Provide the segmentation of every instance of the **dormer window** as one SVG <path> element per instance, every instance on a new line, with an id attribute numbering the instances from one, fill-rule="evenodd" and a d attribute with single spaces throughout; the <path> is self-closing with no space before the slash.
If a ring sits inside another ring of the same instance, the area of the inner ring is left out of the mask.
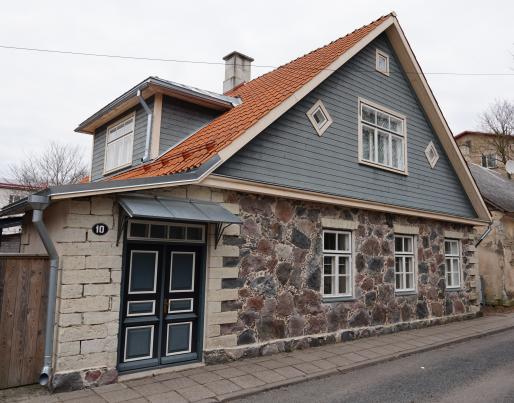
<path id="1" fill-rule="evenodd" d="M 133 143 L 134 135 L 135 115 L 133 114 L 130 116 L 107 127 L 104 174 L 106 174 L 119 169 L 130 166 L 132 162 Z"/>
<path id="2" fill-rule="evenodd" d="M 377 49 L 376 52 L 376 70 L 386 75 L 389 75 L 389 57 L 386 53 L 382 51 Z"/>
<path id="3" fill-rule="evenodd" d="M 321 136 L 324 132 L 331 124 L 332 120 L 326 109 L 321 101 L 322 100 L 318 100 L 311 108 L 307 113 L 307 115 L 317 133 Z"/>

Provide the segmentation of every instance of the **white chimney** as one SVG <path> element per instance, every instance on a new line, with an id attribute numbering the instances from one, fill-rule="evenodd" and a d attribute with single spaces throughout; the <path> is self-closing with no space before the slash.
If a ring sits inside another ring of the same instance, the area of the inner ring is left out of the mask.
<path id="1" fill-rule="evenodd" d="M 223 93 L 225 93 L 237 86 L 251 80 L 251 64 L 254 60 L 254 59 L 236 51 L 234 51 L 222 58 L 225 62 L 225 79 L 223 83 Z"/>

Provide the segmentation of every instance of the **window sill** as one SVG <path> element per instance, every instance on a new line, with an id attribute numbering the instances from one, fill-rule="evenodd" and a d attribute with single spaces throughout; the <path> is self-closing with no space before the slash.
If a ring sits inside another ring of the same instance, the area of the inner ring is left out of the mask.
<path id="1" fill-rule="evenodd" d="M 454 292 L 461 291 L 462 289 L 462 287 L 458 286 L 454 286 L 456 287 L 446 287 L 446 291 L 449 292 Z"/>
<path id="2" fill-rule="evenodd" d="M 335 296 L 331 297 L 322 297 L 322 302 L 324 303 L 343 302 L 353 301 L 356 299 L 352 296 Z"/>
<path id="3" fill-rule="evenodd" d="M 415 290 L 402 290 L 398 291 L 395 291 L 395 295 L 398 296 L 402 296 L 417 295 L 417 291 Z"/>
<path id="4" fill-rule="evenodd" d="M 369 161 L 361 159 L 360 158 L 359 163 L 360 164 L 365 165 L 383 170 L 391 172 L 405 176 L 408 176 L 407 167 L 404 171 L 397 169 L 383 165 Z"/>

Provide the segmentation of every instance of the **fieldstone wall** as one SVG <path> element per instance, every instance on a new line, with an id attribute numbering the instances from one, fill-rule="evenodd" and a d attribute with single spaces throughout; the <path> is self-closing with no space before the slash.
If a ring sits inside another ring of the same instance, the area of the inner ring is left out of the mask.
<path id="1" fill-rule="evenodd" d="M 476 287 L 478 277 L 474 252 L 472 227 L 327 205 L 231 192 L 226 192 L 224 201 L 240 206 L 240 215 L 244 222 L 240 235 L 224 235 L 223 240 L 224 248 L 228 246 L 239 248 L 239 257 L 226 259 L 225 263 L 238 268 L 238 278 L 222 279 L 221 288 L 227 290 L 238 289 L 238 296 L 234 300 L 221 302 L 221 311 L 238 309 L 237 322 L 220 324 L 220 334 L 238 340 L 230 348 L 220 349 L 207 348 L 205 355 L 207 362 L 219 362 L 250 354 L 266 353 L 267 345 L 272 350 L 278 348 L 274 341 L 328 336 L 332 340 L 340 339 L 339 331 L 390 327 L 398 324 L 419 321 L 429 322 L 436 318 L 458 315 L 474 315 L 479 309 Z M 352 229 L 354 253 L 354 298 L 347 301 L 337 302 L 324 301 L 320 292 L 322 257 L 322 229 L 324 228 Z M 417 234 L 417 293 L 406 295 L 395 294 L 394 285 L 394 233 Z M 463 251 L 463 287 L 457 291 L 449 291 L 445 289 L 443 243 L 445 237 L 461 238 Z"/>
<path id="2" fill-rule="evenodd" d="M 116 246 L 118 208 L 113 198 L 103 197 L 94 197 L 58 202 L 50 206 L 45 212 L 44 219 L 60 256 L 56 312 L 53 386 L 57 389 L 64 390 L 76 389 L 84 386 L 112 383 L 118 378 L 116 370 L 122 257 L 122 243 Z M 22 251 L 28 253 L 45 252 L 39 237 L 27 218 L 22 239 Z M 109 230 L 106 235 L 98 236 L 93 234 L 91 228 L 96 223 L 108 224 Z"/>

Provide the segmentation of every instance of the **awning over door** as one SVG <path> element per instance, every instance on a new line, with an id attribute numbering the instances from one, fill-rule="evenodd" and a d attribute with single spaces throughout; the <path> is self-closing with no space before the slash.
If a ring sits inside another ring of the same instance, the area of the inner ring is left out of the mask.
<path id="1" fill-rule="evenodd" d="M 192 221 L 215 223 L 240 224 L 241 220 L 235 215 L 217 203 L 205 201 L 201 201 L 180 199 L 173 199 L 157 197 L 133 196 L 123 196 L 119 198 L 119 202 L 130 218 L 139 218 L 163 220 Z"/>

